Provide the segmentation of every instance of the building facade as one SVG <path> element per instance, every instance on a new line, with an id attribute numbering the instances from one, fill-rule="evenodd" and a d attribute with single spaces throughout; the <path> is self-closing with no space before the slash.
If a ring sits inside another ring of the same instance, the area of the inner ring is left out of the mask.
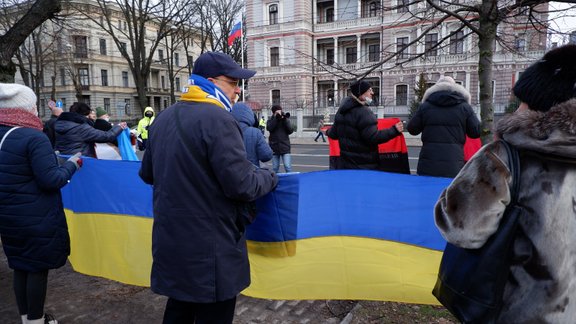
<path id="1" fill-rule="evenodd" d="M 76 101 L 86 102 L 93 108 L 102 107 L 110 114 L 112 121 L 135 121 L 141 118 L 143 107 L 139 107 L 135 81 L 127 60 L 122 56 L 118 47 L 111 35 L 101 28 L 94 20 L 102 22 L 104 14 L 94 1 L 88 0 L 74 1 L 75 10 L 67 2 L 61 14 L 65 17 L 66 22 L 58 26 L 47 20 L 39 33 L 41 45 L 27 44 L 29 52 L 36 48 L 41 48 L 43 54 L 41 60 L 42 69 L 31 69 L 26 72 L 29 80 L 34 73 L 39 103 L 39 116 L 45 119 L 51 115 L 47 105 L 50 99 L 61 102 L 65 111 Z M 157 112 L 171 106 L 173 95 L 177 100 L 191 73 L 193 58 L 199 56 L 199 48 L 192 46 L 193 40 L 186 40 L 188 46 L 179 45 L 172 47 L 173 41 L 169 36 L 165 41 L 159 44 L 153 55 L 149 77 L 146 81 L 147 105 L 153 107 Z M 130 52 L 128 44 L 129 27 L 123 14 L 112 11 L 108 13 L 118 32 L 116 34 L 122 45 Z M 157 32 L 157 26 L 153 23 L 147 23 L 146 32 L 151 41 L 144 47 L 151 48 L 151 43 Z M 37 66 L 38 55 L 29 57 L 30 63 L 25 66 Z M 78 5 L 85 12 L 90 12 L 90 20 L 77 11 Z M 16 74 L 16 82 L 24 83 L 20 70 Z"/>
<path id="2" fill-rule="evenodd" d="M 250 81 L 247 91 L 254 107 L 262 107 L 264 116 L 268 107 L 275 103 L 281 104 L 289 112 L 302 108 L 305 128 L 314 126 L 319 116 L 334 115 L 341 100 L 346 96 L 350 81 L 367 73 L 365 79 L 373 85 L 375 104 L 373 108 L 379 117 L 388 116 L 407 117 L 415 94 L 415 86 L 421 74 L 430 85 L 443 75 L 451 76 L 471 92 L 473 105 L 478 110 L 479 102 L 477 38 L 466 28 L 459 30 L 461 23 L 454 19 L 447 19 L 437 26 L 432 26 L 440 17 L 435 17 L 426 2 L 417 3 L 400 0 L 246 0 L 246 21 L 248 57 L 248 66 L 259 72 Z M 511 89 L 519 74 L 536 58 L 542 55 L 546 47 L 546 34 L 532 29 L 526 24 L 514 24 L 527 17 L 520 11 L 512 22 L 499 25 L 498 34 L 501 40 L 496 46 L 493 61 L 493 94 L 496 113 L 502 113 L 511 101 Z"/>

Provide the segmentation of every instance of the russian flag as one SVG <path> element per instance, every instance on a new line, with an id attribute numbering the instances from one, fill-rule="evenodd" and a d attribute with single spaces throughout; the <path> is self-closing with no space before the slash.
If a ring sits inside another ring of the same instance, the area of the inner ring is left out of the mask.
<path id="1" fill-rule="evenodd" d="M 242 33 L 242 22 L 238 22 L 238 23 L 234 25 L 229 35 L 228 40 L 228 45 L 231 47 L 235 39 L 241 37 Z"/>

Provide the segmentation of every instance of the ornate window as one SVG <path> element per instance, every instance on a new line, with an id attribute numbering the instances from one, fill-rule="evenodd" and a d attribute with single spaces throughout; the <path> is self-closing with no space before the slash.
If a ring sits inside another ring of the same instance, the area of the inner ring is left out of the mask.
<path id="1" fill-rule="evenodd" d="M 425 55 L 428 56 L 437 56 L 437 50 L 436 46 L 438 42 L 438 34 L 436 33 L 433 33 L 425 35 Z"/>
<path id="2" fill-rule="evenodd" d="M 396 39 L 396 44 L 397 58 L 400 59 L 407 59 L 409 56 L 409 46 L 408 48 L 409 38 L 407 37 L 400 37 Z"/>
<path id="3" fill-rule="evenodd" d="M 396 85 L 395 96 L 396 94 L 396 106 L 406 106 L 408 103 L 408 86 L 406 85 Z"/>
<path id="4" fill-rule="evenodd" d="M 280 65 L 279 54 L 279 48 L 277 47 L 271 47 L 270 50 L 270 66 L 274 67 Z"/>
<path id="5" fill-rule="evenodd" d="M 269 24 L 271 25 L 278 24 L 278 4 L 272 4 L 268 6 L 269 16 Z"/>
<path id="6" fill-rule="evenodd" d="M 271 101 L 272 105 L 279 104 L 280 104 L 280 90 L 276 89 L 275 90 L 271 90 Z"/>
<path id="7" fill-rule="evenodd" d="M 454 34 L 450 36 L 450 54 L 462 54 L 464 50 L 464 33 L 463 31 L 459 31 L 454 33 Z"/>

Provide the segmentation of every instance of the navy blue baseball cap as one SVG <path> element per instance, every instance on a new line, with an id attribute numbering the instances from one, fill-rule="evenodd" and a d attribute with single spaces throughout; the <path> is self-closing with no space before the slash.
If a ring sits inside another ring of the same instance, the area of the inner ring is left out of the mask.
<path id="1" fill-rule="evenodd" d="M 229 55 L 219 52 L 207 52 L 200 55 L 194 64 L 194 67 L 192 73 L 206 78 L 214 78 L 221 75 L 236 79 L 248 79 L 255 75 L 257 71 L 246 69 L 244 69 L 233 60 Z"/>

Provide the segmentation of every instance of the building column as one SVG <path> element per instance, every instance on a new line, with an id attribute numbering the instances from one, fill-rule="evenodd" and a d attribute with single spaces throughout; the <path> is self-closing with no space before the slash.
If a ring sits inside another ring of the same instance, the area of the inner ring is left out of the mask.
<path id="1" fill-rule="evenodd" d="M 364 60 L 360 59 L 362 58 L 361 51 L 361 35 L 359 34 L 356 35 L 357 41 L 357 62 L 360 63 Z"/>
<path id="2" fill-rule="evenodd" d="M 333 96 L 334 94 L 333 103 L 333 107 L 338 107 L 339 105 L 339 101 L 338 103 L 337 98 L 339 98 L 338 87 L 338 80 L 336 79 L 334 79 L 334 85 L 333 87 L 334 91 Z"/>
<path id="3" fill-rule="evenodd" d="M 303 108 L 299 107 L 300 108 L 296 108 L 297 126 L 296 138 L 297 137 L 302 137 L 303 131 Z"/>
<path id="4" fill-rule="evenodd" d="M 335 22 L 338 21 L 338 1 L 336 0 L 334 2 L 334 17 L 333 19 Z"/>
<path id="5" fill-rule="evenodd" d="M 340 64 L 340 62 L 338 52 L 338 37 L 334 37 L 334 61 L 336 64 Z"/>
<path id="6" fill-rule="evenodd" d="M 377 108 L 377 118 L 382 119 L 380 118 L 384 118 L 384 106 L 380 105 Z"/>

